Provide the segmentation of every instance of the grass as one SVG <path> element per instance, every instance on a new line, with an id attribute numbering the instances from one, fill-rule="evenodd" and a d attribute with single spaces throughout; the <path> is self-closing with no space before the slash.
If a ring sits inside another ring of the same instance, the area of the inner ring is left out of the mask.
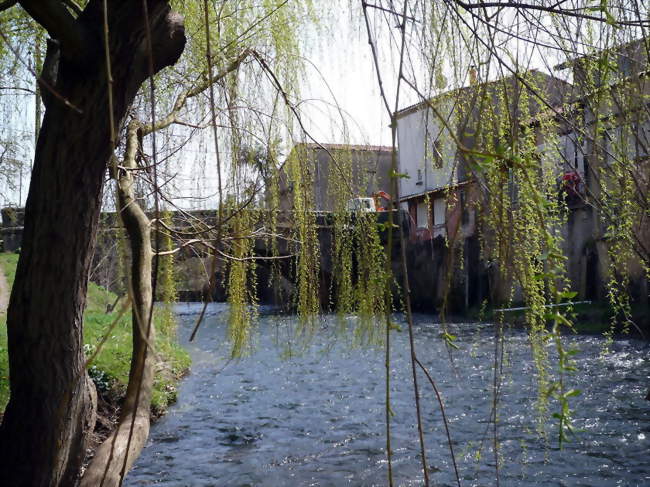
<path id="1" fill-rule="evenodd" d="M 99 393 L 107 397 L 123 397 L 128 381 L 132 346 L 131 339 L 131 314 L 128 310 L 117 322 L 93 363 L 89 366 L 89 373 L 96 385 Z M 161 415 L 176 398 L 176 384 L 190 364 L 189 356 L 176 342 L 172 332 L 158 333 L 156 340 L 156 352 L 159 358 L 152 400 L 152 412 L 156 415 Z M 91 282 L 88 289 L 87 306 L 84 316 L 84 336 L 85 350 L 88 357 L 93 354 L 119 315 L 120 303 L 115 307 L 115 311 L 107 313 L 107 306 L 114 304 L 118 296 Z M 8 360 L 7 354 L 6 315 L 1 313 L 0 321 L 0 411 L 4 411 L 9 398 Z M 14 280 L 18 254 L 0 253 L 0 266 L 4 272 L 10 288 Z"/>

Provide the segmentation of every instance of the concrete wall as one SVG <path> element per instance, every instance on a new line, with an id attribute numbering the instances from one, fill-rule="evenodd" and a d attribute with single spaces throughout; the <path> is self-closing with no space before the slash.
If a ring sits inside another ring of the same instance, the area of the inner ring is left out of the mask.
<path id="1" fill-rule="evenodd" d="M 397 124 L 399 172 L 407 177 L 399 178 L 400 186 L 400 197 L 404 199 L 423 194 L 428 191 L 436 190 L 456 183 L 456 148 L 452 138 L 448 131 L 430 109 L 424 108 L 406 113 L 398 118 Z M 439 109 L 450 119 L 451 127 L 455 126 L 455 122 L 451 116 L 451 107 L 449 101 Z"/>
<path id="2" fill-rule="evenodd" d="M 336 144 L 323 144 L 322 147 L 315 144 L 297 144 L 278 174 L 279 211 L 293 211 L 293 195 L 295 184 L 290 173 L 289 160 L 293 157 L 301 166 L 301 171 L 311 182 L 313 190 L 313 207 L 309 210 L 322 211 L 332 211 L 345 206 L 349 199 L 360 197 L 368 197 L 379 191 L 391 192 L 391 180 L 389 176 L 392 162 L 392 149 L 388 147 Z M 267 194 L 267 203 L 271 201 L 270 194 Z"/>

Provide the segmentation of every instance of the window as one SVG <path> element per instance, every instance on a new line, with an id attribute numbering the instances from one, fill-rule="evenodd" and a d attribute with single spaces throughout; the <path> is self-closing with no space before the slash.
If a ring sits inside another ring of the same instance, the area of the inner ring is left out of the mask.
<path id="1" fill-rule="evenodd" d="M 438 198 L 434 199 L 433 206 L 433 222 L 434 226 L 444 225 L 446 220 L 446 201 L 444 197 L 442 198 Z"/>
<path id="2" fill-rule="evenodd" d="M 428 213 L 426 201 L 422 201 L 417 204 L 417 212 L 416 223 L 418 228 L 429 228 L 428 219 Z"/>
<path id="3" fill-rule="evenodd" d="M 581 136 L 580 136 L 574 132 L 571 132 L 561 138 L 563 139 L 562 155 L 564 162 L 564 172 L 576 172 L 582 177 L 584 177 L 585 170 L 584 168 L 586 148 Z"/>
<path id="4" fill-rule="evenodd" d="M 437 139 L 434 143 L 433 150 L 433 163 L 434 167 L 439 169 L 443 167 L 442 146 L 441 141 Z"/>
<path id="5" fill-rule="evenodd" d="M 461 223 L 464 225 L 468 224 L 470 219 L 469 216 L 469 211 L 466 192 L 464 189 L 459 192 L 460 199 L 461 213 Z"/>
<path id="6" fill-rule="evenodd" d="M 423 184 L 423 173 L 422 169 L 417 169 L 417 183 L 415 184 L 419 185 Z"/>

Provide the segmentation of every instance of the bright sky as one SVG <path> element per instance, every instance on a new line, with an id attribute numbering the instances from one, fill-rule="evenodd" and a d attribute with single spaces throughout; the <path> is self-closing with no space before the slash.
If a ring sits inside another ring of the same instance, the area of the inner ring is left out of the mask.
<path id="1" fill-rule="evenodd" d="M 299 106 L 303 121 L 310 134 L 320 143 L 344 143 L 386 145 L 391 143 L 388 117 L 379 95 L 377 80 L 363 24 L 352 25 L 349 14 L 341 11 L 343 22 L 332 22 L 329 28 L 318 33 L 318 38 L 306 54 L 306 81 L 302 89 L 302 101 Z M 212 152 L 213 143 L 205 139 L 203 149 L 192 144 L 183 155 L 185 169 L 179 169 L 177 179 L 179 190 L 193 196 L 213 194 L 206 202 L 188 200 L 179 204 L 186 207 L 215 206 L 214 188 L 216 184 L 215 164 L 212 156 L 203 154 Z M 33 144 L 34 108 L 33 97 L 18 93 L 11 105 L 22 107 L 18 112 L 13 112 L 9 121 L 5 115 L 5 133 L 20 139 L 20 147 L 16 154 L 17 158 L 29 162 L 33 159 Z M 24 205 L 29 181 L 29 170 L 16 179 L 15 190 L 0 182 L 0 206 Z M 198 180 L 193 173 L 197 167 L 204 167 L 202 177 Z M 388 78 L 383 81 L 387 87 L 394 86 L 392 80 Z"/>
<path id="2" fill-rule="evenodd" d="M 380 145 L 391 145 L 389 118 L 380 96 L 377 79 L 363 19 L 357 3 L 346 0 L 329 0 L 330 15 L 321 21 L 326 28 L 307 34 L 314 39 L 305 54 L 307 79 L 302 89 L 303 101 L 298 105 L 306 128 L 317 141 L 323 143 L 346 143 Z M 216 176 L 213 145 L 207 137 L 199 148 L 195 143 L 184 152 L 177 173 L 178 192 L 191 196 L 208 195 L 205 201 L 179 201 L 183 207 L 215 207 Z M 21 137 L 21 148 L 16 155 L 30 162 L 33 156 L 33 96 L 17 95 L 16 100 L 22 107 L 21 111 L 10 120 L 4 117 L 4 131 L 11 130 Z M 389 37 L 388 29 L 398 35 L 391 13 L 381 18 L 382 32 L 372 32 L 380 41 L 378 46 L 383 82 L 392 108 L 394 96 L 396 66 L 395 51 L 388 48 L 386 41 Z M 0 188 L 6 198 L 0 204 L 24 204 L 29 173 L 25 172 L 15 189 Z M 528 66 L 546 69 L 554 64 L 553 52 L 542 53 L 538 51 L 528 58 L 533 62 Z M 408 87 L 402 87 L 400 108 L 419 101 Z M 351 14 L 349 5 L 356 5 L 355 9 Z M 379 23 L 372 27 L 377 30 Z"/>
<path id="3" fill-rule="evenodd" d="M 321 49 L 313 54 L 313 64 L 308 65 L 307 72 L 309 76 L 308 83 L 304 88 L 303 95 L 306 101 L 301 108 L 307 115 L 309 123 L 308 129 L 319 142 L 366 144 L 375 145 L 391 145 L 391 139 L 388 115 L 381 100 L 375 71 L 369 46 L 365 38 L 361 40 L 357 34 L 342 32 L 345 28 L 338 27 L 340 31 L 328 36 L 328 49 Z M 392 84 L 389 79 L 385 84 Z"/>
<path id="4" fill-rule="evenodd" d="M 361 2 L 351 2 L 356 7 L 348 8 L 349 2 L 345 0 L 331 0 L 332 10 L 330 19 L 323 19 L 328 25 L 328 31 L 319 33 L 317 43 L 306 53 L 312 63 L 307 66 L 308 79 L 302 95 L 307 101 L 302 108 L 309 117 L 309 129 L 315 138 L 322 142 L 380 145 L 391 146 L 390 119 L 380 95 L 379 85 L 362 13 L 359 7 Z M 384 17 L 377 23 L 371 23 L 374 38 L 379 42 L 377 47 L 383 85 L 392 109 L 395 99 L 397 61 L 394 50 L 390 49 L 387 42 L 388 34 Z M 414 104 L 418 100 L 407 88 L 402 87 L 400 107 Z M 393 22 L 390 27 L 395 35 L 400 34 L 396 28 L 397 22 Z"/>
<path id="5" fill-rule="evenodd" d="M 306 33 L 312 40 L 305 53 L 307 78 L 302 90 L 303 100 L 298 105 L 304 124 L 311 136 L 321 143 L 345 143 L 379 145 L 391 145 L 389 118 L 380 96 L 377 77 L 362 15 L 358 5 L 350 11 L 348 0 L 329 0 L 330 12 L 325 14 L 320 30 Z M 190 145 L 181 153 L 174 183 L 178 188 L 176 192 L 195 197 L 204 196 L 207 200 L 176 200 L 179 205 L 187 208 L 216 207 L 216 175 L 213 145 L 208 135 L 202 142 Z M 395 49 L 390 49 L 387 43 L 390 28 L 394 36 L 399 34 L 391 13 L 374 16 L 373 36 L 377 39 L 382 78 L 391 108 L 394 104 L 397 64 Z M 33 97 L 18 93 L 15 100 L 22 108 L 6 126 L 22 138 L 17 157 L 31 162 L 33 156 Z M 15 204 L 24 205 L 30 176 L 25 170 L 13 189 L 6 187 L 0 189 L 5 198 L 1 205 Z M 419 101 L 409 88 L 402 85 L 400 108 Z M 175 128 L 175 132 L 184 132 Z"/>

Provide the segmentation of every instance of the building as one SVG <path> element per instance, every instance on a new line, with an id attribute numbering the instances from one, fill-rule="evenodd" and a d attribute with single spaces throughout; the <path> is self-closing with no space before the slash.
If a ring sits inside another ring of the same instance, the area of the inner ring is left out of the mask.
<path id="1" fill-rule="evenodd" d="M 329 212 L 344 208 L 348 200 L 360 197 L 369 197 L 380 190 L 390 193 L 391 182 L 389 175 L 392 162 L 392 148 L 383 146 L 339 144 L 325 144 L 301 143 L 295 145 L 279 171 L 278 182 L 278 206 L 281 211 L 289 211 L 294 209 L 294 194 L 299 181 L 307 181 L 314 191 L 309 191 L 309 197 L 313 199 L 308 209 Z"/>
<path id="2" fill-rule="evenodd" d="M 570 93 L 571 85 L 556 77 L 534 70 L 523 74 L 481 83 L 474 72 L 469 86 L 450 91 L 400 111 L 397 115 L 397 127 L 399 146 L 400 200 L 417 228 L 410 251 L 410 266 L 419 271 L 412 274 L 412 294 L 419 302 L 417 307 L 438 309 L 446 302 L 448 309 L 460 310 L 478 306 L 486 300 L 493 303 L 506 301 L 512 296 L 511 289 L 515 289 L 515 300 L 520 299 L 512 272 L 500 272 L 499 268 L 512 268 L 512 262 L 494 259 L 489 250 L 495 240 L 495 230 L 485 218 L 491 193 L 483 166 L 486 155 L 509 150 L 512 134 L 533 133 L 534 146 L 543 144 L 539 123 L 548 105 L 560 110 Z M 517 193 L 509 168 L 503 166 L 503 183 L 512 197 Z"/>
<path id="3" fill-rule="evenodd" d="M 504 131 L 498 118 L 507 118 L 512 121 L 506 131 L 512 133 L 521 125 L 534 119 L 541 110 L 540 102 L 534 97 L 528 97 L 527 113 L 523 113 L 520 102 L 526 87 L 514 77 L 479 84 L 473 72 L 473 83 L 469 86 L 448 92 L 400 111 L 397 115 L 397 126 L 399 154 L 399 171 L 403 176 L 400 180 L 400 200 L 408 210 L 418 230 L 418 239 L 457 236 L 461 238 L 473 235 L 476 229 L 476 213 L 473 203 L 477 200 L 476 174 L 471 167 L 477 162 L 475 152 L 480 152 L 489 140 L 492 144 L 497 134 Z M 524 74 L 528 86 L 532 85 L 552 105 L 559 106 L 566 98 L 570 85 L 561 79 L 536 71 Z"/>
<path id="4" fill-rule="evenodd" d="M 569 71 L 573 80 L 572 98 L 569 104 L 571 116 L 563 121 L 567 151 L 563 163 L 565 173 L 574 172 L 579 183 L 569 202 L 570 212 L 567 225 L 563 230 L 569 275 L 573 288 L 584 299 L 603 299 L 607 293 L 606 282 L 619 279 L 616 267 L 626 266 L 629 280 L 628 292 L 636 302 L 648 302 L 648 279 L 643 266 L 650 266 L 650 206 L 648 198 L 650 194 L 650 81 L 648 77 L 650 39 L 643 38 L 577 58 L 557 66 L 558 70 Z M 620 235 L 629 231 L 621 228 L 621 215 L 633 210 L 631 234 L 635 251 L 626 261 L 615 263 L 617 250 L 613 250 Z M 633 206 L 624 207 L 627 199 L 635 201 Z"/>
<path id="5" fill-rule="evenodd" d="M 480 212 L 491 195 L 481 166 L 486 154 L 510 150 L 511 141 L 522 136 L 533 138 L 541 172 L 548 171 L 551 179 L 556 181 L 558 198 L 566 203 L 566 218 L 560 229 L 569 285 L 581 299 L 606 299 L 606 284 L 617 279 L 615 244 L 623 231 L 618 216 L 634 207 L 632 235 L 635 253 L 625 262 L 630 280 L 627 292 L 635 300 L 648 301 L 648 278 L 642 269 L 650 267 L 650 82 L 647 76 L 649 44 L 645 38 L 563 64 L 558 69 L 571 69 L 565 80 L 537 71 L 482 83 L 473 76 L 469 86 L 448 92 L 400 111 L 397 115 L 400 185 L 400 200 L 418 229 L 415 235 L 412 265 L 419 269 L 411 288 L 435 289 L 428 299 L 440 302 L 443 297 L 442 286 L 451 286 L 456 294 L 463 296 L 465 308 L 486 298 L 498 302 L 512 297 L 513 282 L 496 282 L 493 261 L 477 239 L 479 232 L 483 247 L 490 247 L 494 230 L 486 223 L 488 215 Z M 507 187 L 512 200 L 516 202 L 518 189 L 503 158 L 503 187 Z M 450 275 L 454 249 L 461 249 L 462 263 L 456 262 Z M 438 276 L 453 275 L 454 282 L 444 285 Z M 634 199 L 636 205 L 623 207 L 628 198 Z M 521 298 L 515 284 L 515 301 Z M 434 276 L 428 278 L 417 275 L 422 273 Z M 441 237 L 445 244 L 434 244 Z"/>

